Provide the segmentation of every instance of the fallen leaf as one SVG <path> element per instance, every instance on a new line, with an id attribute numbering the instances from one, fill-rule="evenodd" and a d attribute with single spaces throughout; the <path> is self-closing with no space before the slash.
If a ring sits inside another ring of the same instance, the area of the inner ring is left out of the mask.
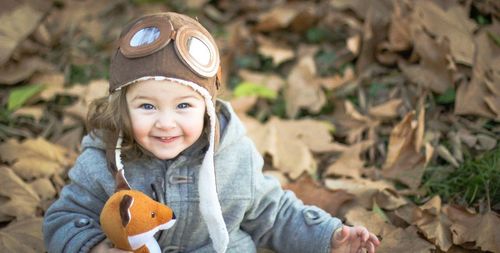
<path id="1" fill-rule="evenodd" d="M 311 174 L 315 173 L 317 167 L 316 162 L 311 152 L 305 143 L 301 140 L 288 135 L 286 130 L 288 121 L 281 123 L 279 119 L 273 118 L 264 125 L 252 118 L 246 117 L 241 118 L 248 130 L 249 137 L 251 137 L 260 153 L 263 155 L 268 154 L 272 157 L 272 163 L 274 167 L 289 175 L 291 179 L 296 179 L 305 171 Z"/>
<path id="2" fill-rule="evenodd" d="M 318 184 L 312 179 L 310 175 L 304 174 L 296 180 L 296 181 L 283 186 L 283 188 L 293 191 L 297 196 L 300 199 L 307 205 L 313 205 L 317 206 L 321 208 L 329 213 L 334 216 L 336 215 L 339 208 L 342 204 L 352 199 L 354 196 L 341 189 L 337 190 L 331 190 L 324 187 Z"/>
<path id="3" fill-rule="evenodd" d="M 422 86 L 428 88 L 437 93 L 442 94 L 449 89 L 453 87 L 452 74 L 448 67 L 448 62 L 447 58 L 448 46 L 445 42 L 438 43 L 423 31 L 416 31 L 414 35 L 415 43 L 415 50 L 421 58 L 419 65 L 410 65 L 400 60 L 398 65 L 403 72 L 412 82 Z"/>
<path id="4" fill-rule="evenodd" d="M 82 120 L 86 119 L 87 114 L 90 103 L 96 99 L 104 97 L 108 94 L 108 80 L 95 80 L 91 82 L 86 86 L 80 85 L 76 85 L 71 88 L 66 90 L 69 94 L 77 96 L 79 98 L 77 102 L 71 106 L 66 108 L 65 112 L 69 113 L 78 117 Z"/>
<path id="5" fill-rule="evenodd" d="M 264 32 L 271 31 L 287 27 L 301 11 L 301 8 L 299 8 L 300 3 L 296 4 L 291 3 L 278 5 L 267 12 L 260 15 L 259 20 L 257 24 L 254 28 L 254 30 Z"/>
<path id="6" fill-rule="evenodd" d="M 38 84 L 43 84 L 45 87 L 43 91 L 39 95 L 40 98 L 46 101 L 53 99 L 55 95 L 65 93 L 64 80 L 64 75 L 60 73 L 43 73 L 34 75 L 30 80 L 29 83 Z"/>
<path id="7" fill-rule="evenodd" d="M 420 238 L 417 233 L 417 228 L 414 226 L 410 226 L 404 229 L 397 228 L 390 232 L 386 234 L 382 240 L 380 245 L 377 249 L 377 252 L 384 253 L 402 252 L 423 253 L 429 253 L 430 251 L 435 249 L 435 246 L 425 240 Z"/>
<path id="8" fill-rule="evenodd" d="M 472 77 L 469 83 L 462 83 L 458 88 L 456 93 L 455 108 L 455 114 L 462 115 L 478 115 L 493 119 L 500 118 L 500 114 L 495 109 L 496 101 L 500 100 L 500 96 L 496 95 L 489 89 L 487 84 L 488 82 L 487 77 L 492 75 L 487 73 L 493 73 L 499 71 L 498 63 L 500 62 L 500 50 L 488 36 L 485 31 L 480 31 L 475 40 L 477 51 L 473 63 L 473 68 Z"/>
<path id="9" fill-rule="evenodd" d="M 55 197 L 57 193 L 53 185 L 50 180 L 51 179 L 45 178 L 39 178 L 34 181 L 30 183 L 29 184 L 33 190 L 37 193 L 41 200 L 46 200 L 51 199 Z"/>
<path id="10" fill-rule="evenodd" d="M 297 64 L 293 68 L 288 76 L 287 80 L 288 86 L 285 90 L 286 108 L 287 115 L 293 118 L 297 115 L 300 109 L 307 109 L 314 113 L 318 113 L 326 102 L 326 98 L 324 93 L 322 90 L 320 85 L 316 79 L 316 66 L 313 57 L 310 55 L 301 58 Z"/>
<path id="11" fill-rule="evenodd" d="M 378 191 L 374 197 L 377 204 L 382 208 L 386 210 L 394 210 L 398 208 L 407 204 L 408 202 L 405 198 L 401 196 L 394 190 L 390 188 L 386 188 Z"/>
<path id="12" fill-rule="evenodd" d="M 340 101 L 335 105 L 339 108 L 335 112 L 334 117 L 337 123 L 335 124 L 338 126 L 336 134 L 340 136 L 346 136 L 346 142 L 349 144 L 354 144 L 360 142 L 364 138 L 362 138 L 365 133 L 372 130 L 377 127 L 381 122 L 364 115 L 357 111 L 353 104 L 348 100 L 344 101 Z"/>
<path id="13" fill-rule="evenodd" d="M 350 177 L 356 179 L 361 178 L 361 171 L 364 167 L 365 162 L 360 157 L 361 153 L 365 151 L 372 146 L 373 146 L 374 142 L 372 141 L 365 141 L 353 145 L 347 148 L 336 161 L 327 168 L 326 173 L 327 176 L 331 175 L 344 176 Z"/>
<path id="14" fill-rule="evenodd" d="M 238 74 L 243 81 L 244 82 L 248 82 L 263 85 L 267 87 L 276 92 L 279 92 L 281 89 L 285 84 L 285 80 L 278 75 L 276 74 L 263 73 L 251 71 L 244 69 L 243 69 L 238 72 Z"/>
<path id="15" fill-rule="evenodd" d="M 373 211 L 369 211 L 362 207 L 358 206 L 350 209 L 346 212 L 345 216 L 347 224 L 354 226 L 363 226 L 367 228 L 370 232 L 376 235 L 384 237 L 389 231 L 393 231 L 395 228 L 394 226 L 384 220 L 380 215 Z"/>
<path id="16" fill-rule="evenodd" d="M 45 252 L 42 229 L 43 218 L 38 217 L 11 222 L 7 227 L 0 229 L 0 249 L 4 252 L 13 252 L 32 253 Z"/>
<path id="17" fill-rule="evenodd" d="M 450 43 L 450 47 L 451 53 L 456 61 L 470 66 L 473 64 L 474 46 L 472 35 L 478 26 L 473 20 L 471 20 L 463 7 L 457 4 L 455 4 L 446 10 L 441 9 L 434 1 L 417 1 L 415 4 L 415 8 L 413 18 L 414 22 L 422 24 L 428 32 L 429 31 L 439 38 L 446 38 Z"/>
<path id="18" fill-rule="evenodd" d="M 338 74 L 333 76 L 320 78 L 319 77 L 318 81 L 323 87 L 329 90 L 334 90 L 343 87 L 348 84 L 355 79 L 355 75 L 354 70 L 352 67 L 347 67 L 344 71 L 343 75 Z"/>
<path id="19" fill-rule="evenodd" d="M 54 67 L 48 62 L 37 56 L 27 58 L 23 58 L 20 62 L 9 62 L 2 66 L 0 66 L 0 83 L 2 84 L 11 85 L 16 84 L 31 77 L 35 73 L 38 71 L 51 71 Z"/>
<path id="20" fill-rule="evenodd" d="M 0 189 L 0 206 L 0 214 L 4 217 L 10 217 L 6 220 L 12 220 L 13 218 L 22 219 L 35 216 L 35 211 L 39 205 L 40 199 L 33 189 L 14 173 L 14 171 L 8 167 L 2 166 L 0 169 L 0 182 L 2 186 Z"/>
<path id="21" fill-rule="evenodd" d="M 70 166 L 73 161 L 69 157 L 70 151 L 64 148 L 46 141 L 42 138 L 38 138 L 36 139 L 28 139 L 22 142 L 12 139 L 10 139 L 0 145 L 0 156 L 2 160 L 12 164 L 12 169 L 20 176 L 25 179 L 31 179 L 41 177 L 49 177 L 55 174 L 62 173 L 66 167 Z"/>
<path id="22" fill-rule="evenodd" d="M 415 137 L 417 124 L 414 120 L 415 112 L 410 112 L 403 118 L 401 122 L 396 125 L 391 132 L 388 147 L 388 152 L 386 160 L 383 166 L 382 172 L 385 177 L 397 180 L 407 185 L 412 189 L 416 189 L 420 184 L 425 167 L 425 155 L 420 153 L 419 150 L 415 150 Z"/>
<path id="23" fill-rule="evenodd" d="M 258 51 L 263 56 L 271 58 L 273 62 L 273 64 L 277 66 L 286 61 L 293 59 L 295 55 L 294 51 L 289 47 L 270 40 L 262 36 L 257 36 L 257 40 L 259 44 Z"/>
<path id="24" fill-rule="evenodd" d="M 383 180 L 373 181 L 361 178 L 362 179 L 351 179 L 343 178 L 335 179 L 325 178 L 325 186 L 330 189 L 335 190 L 342 189 L 355 196 L 354 200 L 364 207 L 368 209 L 373 207 L 373 198 L 378 192 L 383 190 L 387 188 L 391 189 L 394 187 L 393 184 Z"/>
<path id="25" fill-rule="evenodd" d="M 36 29 L 44 15 L 50 6 L 49 2 L 37 1 L 10 1 L 0 3 L 0 22 L 2 25 L 0 28 L 0 66 L 7 62 L 11 55 L 18 45 Z M 1 83 L 4 83 L 2 79 Z"/>
<path id="26" fill-rule="evenodd" d="M 473 214 L 457 206 L 447 206 L 443 209 L 453 223 L 451 226 L 451 230 L 453 234 L 453 243 L 460 245 L 469 242 L 475 242 L 476 246 L 480 247 L 482 250 L 486 250 L 494 252 L 500 252 L 500 217 L 495 213 L 491 211 L 484 214 Z"/>
<path id="27" fill-rule="evenodd" d="M 30 116 L 34 118 L 37 123 L 41 119 L 43 115 L 46 110 L 43 106 L 37 105 L 33 106 L 24 106 L 18 109 L 11 114 L 14 116 Z"/>
<path id="28" fill-rule="evenodd" d="M 442 250 L 446 252 L 451 248 L 453 244 L 452 239 L 452 235 L 450 229 L 452 222 L 445 214 L 441 212 L 441 200 L 439 196 L 436 196 L 430 200 L 418 209 L 419 210 L 417 215 L 419 216 L 415 222 L 418 228 L 424 233 L 425 237 L 432 241 Z"/>
<path id="29" fill-rule="evenodd" d="M 394 118 L 398 116 L 398 110 L 401 105 L 403 101 L 400 99 L 392 99 L 390 100 L 385 102 L 379 105 L 371 107 L 369 110 L 369 114 L 374 117 L 381 119 L 390 119 Z"/>

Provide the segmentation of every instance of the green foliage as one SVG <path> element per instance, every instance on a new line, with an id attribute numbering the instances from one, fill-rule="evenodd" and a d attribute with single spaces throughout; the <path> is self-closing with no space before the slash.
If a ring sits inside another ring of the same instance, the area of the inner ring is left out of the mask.
<path id="1" fill-rule="evenodd" d="M 268 99 L 273 100 L 277 98 L 277 93 L 273 90 L 263 85 L 253 83 L 249 82 L 243 82 L 239 84 L 238 84 L 234 90 L 234 96 L 238 98 L 239 97 L 251 96 L 255 96 Z"/>
<path id="2" fill-rule="evenodd" d="M 458 168 L 453 170 L 440 167 L 434 167 L 430 168 L 425 172 L 424 179 L 424 187 L 431 196 L 436 194 L 441 196 L 445 202 L 454 202 L 461 204 L 472 205 L 481 200 L 488 200 L 492 206 L 500 202 L 500 167 L 500 148 L 496 148 L 477 157 L 468 159 Z"/>
<path id="3" fill-rule="evenodd" d="M 319 43 L 326 40 L 328 37 L 329 31 L 323 28 L 317 27 L 312 27 L 306 31 L 306 36 L 307 42 L 312 43 Z"/>
<path id="4" fill-rule="evenodd" d="M 447 90 L 442 94 L 436 97 L 436 102 L 443 105 L 452 104 L 454 103 L 456 95 L 456 92 L 454 88 L 450 88 Z"/>
<path id="5" fill-rule="evenodd" d="M 19 108 L 25 104 L 28 99 L 29 99 L 44 89 L 44 85 L 35 84 L 33 85 L 24 86 L 17 88 L 13 89 L 10 93 L 8 100 L 7 109 L 9 111 L 13 111 Z"/>
<path id="6" fill-rule="evenodd" d="M 498 47 L 500 47 L 500 36 L 499 34 L 495 34 L 491 32 L 488 31 L 487 33 L 489 37 L 493 40 Z"/>
<path id="7" fill-rule="evenodd" d="M 106 67 L 104 67 L 106 63 L 98 64 L 76 65 L 70 65 L 70 70 L 69 83 L 80 83 L 85 84 L 93 80 L 101 78 L 107 79 L 109 78 L 109 74 Z"/>

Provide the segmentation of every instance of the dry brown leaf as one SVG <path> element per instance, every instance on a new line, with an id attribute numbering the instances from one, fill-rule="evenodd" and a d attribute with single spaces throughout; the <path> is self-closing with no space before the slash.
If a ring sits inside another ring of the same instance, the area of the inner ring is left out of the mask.
<path id="1" fill-rule="evenodd" d="M 27 79 L 32 76 L 35 72 L 40 71 L 50 71 L 54 68 L 51 63 L 48 62 L 37 56 L 27 58 L 23 58 L 20 62 L 15 62 L 9 61 L 4 65 L 0 67 L 0 84 L 12 85 L 20 82 Z"/>
<path id="2" fill-rule="evenodd" d="M 54 143 L 67 148 L 69 150 L 78 151 L 80 146 L 81 141 L 84 134 L 84 130 L 83 126 L 77 126 L 72 129 L 64 133 L 56 139 L 54 141 L 53 139 Z"/>
<path id="3" fill-rule="evenodd" d="M 349 193 L 355 195 L 355 199 L 354 200 L 366 208 L 373 208 L 373 198 L 376 193 L 383 190 L 387 188 L 391 189 L 394 187 L 391 183 L 382 180 L 378 181 L 373 181 L 365 179 L 342 179 L 344 178 L 336 179 L 330 179 L 326 178 L 325 181 L 325 186 L 330 189 L 334 190 L 341 189 L 345 190 Z"/>
<path id="4" fill-rule="evenodd" d="M 418 217 L 415 222 L 417 226 L 424 234 L 428 239 L 432 241 L 442 250 L 446 252 L 451 248 L 453 244 L 452 239 L 452 235 L 450 229 L 452 222 L 446 215 L 441 212 L 441 200 L 439 196 L 436 196 L 430 200 L 418 209 L 417 214 Z"/>
<path id="5" fill-rule="evenodd" d="M 44 15 L 50 6 L 49 2 L 39 1 L 30 1 L 24 0 L 22 1 L 9 1 L 0 3 L 0 28 L 0 66 L 7 62 L 13 52 L 23 40 L 27 37 L 36 29 Z M 0 83 L 7 84 L 3 82 L 4 77 Z"/>
<path id="6" fill-rule="evenodd" d="M 38 178 L 29 184 L 33 190 L 37 193 L 41 200 L 46 200 L 51 199 L 55 197 L 57 193 L 56 190 L 50 180 L 51 179 L 45 178 Z"/>
<path id="7" fill-rule="evenodd" d="M 416 31 L 414 34 L 415 46 L 415 50 L 421 58 L 419 65 L 410 65 L 402 61 L 399 61 L 399 67 L 408 78 L 414 83 L 430 89 L 435 92 L 441 94 L 453 87 L 452 75 L 448 67 L 448 62 L 447 58 L 448 50 L 448 46 L 445 42 L 439 43 L 434 40 L 422 31 Z"/>
<path id="8" fill-rule="evenodd" d="M 14 116 L 30 116 L 34 118 L 37 122 L 41 119 L 46 109 L 44 106 L 38 105 L 34 105 L 36 106 L 24 106 L 20 108 L 15 110 L 16 111 L 11 114 Z"/>
<path id="9" fill-rule="evenodd" d="M 394 190 L 390 188 L 386 188 L 384 189 L 379 191 L 375 196 L 375 200 L 379 207 L 380 207 L 386 210 L 394 210 L 398 208 L 407 204 L 408 202 L 405 198 L 400 195 Z"/>
<path id="10" fill-rule="evenodd" d="M 349 209 L 345 215 L 346 221 L 347 224 L 355 226 L 363 226 L 367 228 L 370 232 L 383 237 L 389 232 L 394 230 L 395 228 L 394 226 L 386 222 L 380 215 L 375 212 L 366 210 L 365 208 L 358 206 Z"/>
<path id="11" fill-rule="evenodd" d="M 468 83 L 463 83 L 459 86 L 456 94 L 455 107 L 455 113 L 460 115 L 471 114 L 482 116 L 495 119 L 500 119 L 500 113 L 496 108 L 496 103 L 500 100 L 500 96 L 495 93 L 495 89 L 489 89 L 488 83 L 492 81 L 487 79 L 496 79 L 494 73 L 499 71 L 498 63 L 500 62 L 500 50 L 489 37 L 486 31 L 480 31 L 475 40 L 477 51 L 474 59 L 472 80 Z"/>
<path id="12" fill-rule="evenodd" d="M 272 163 L 274 167 L 289 175 L 291 179 L 296 179 L 305 171 L 311 174 L 315 173 L 317 166 L 315 160 L 306 144 L 298 138 L 290 136 L 287 132 L 286 128 L 288 128 L 288 120 L 281 123 L 279 119 L 275 118 L 272 119 L 264 125 L 260 124 L 257 120 L 247 117 L 243 117 L 241 118 L 248 130 L 249 135 L 255 143 L 257 148 L 262 155 L 269 154 L 272 158 Z"/>
<path id="13" fill-rule="evenodd" d="M 381 245 L 377 248 L 377 252 L 380 253 L 408 252 L 417 253 L 429 253 L 430 251 L 435 249 L 435 246 L 425 240 L 421 239 L 418 235 L 417 230 L 415 226 L 410 226 L 405 229 L 397 228 L 390 232 L 386 234 L 384 238 L 382 238 Z"/>
<path id="14" fill-rule="evenodd" d="M 391 133 L 388 146 L 388 152 L 386 160 L 383 167 L 383 174 L 385 177 L 397 180 L 407 185 L 412 189 L 416 189 L 420 184 L 425 167 L 425 155 L 421 154 L 419 150 L 415 150 L 415 139 L 417 124 L 414 120 L 415 112 L 409 112 L 403 119 L 403 120 L 394 127 Z"/>
<path id="15" fill-rule="evenodd" d="M 55 174 L 62 173 L 66 167 L 70 166 L 73 161 L 69 156 L 70 155 L 70 151 L 64 148 L 46 141 L 42 138 L 35 139 L 27 139 L 21 143 L 14 139 L 10 139 L 0 145 L 0 157 L 2 160 L 12 164 L 12 169 L 20 176 L 25 179 L 31 179 L 41 177 L 49 177 Z"/>
<path id="16" fill-rule="evenodd" d="M 285 80 L 278 75 L 276 74 L 263 73 L 251 71 L 244 69 L 243 69 L 238 72 L 238 74 L 243 81 L 246 82 L 263 85 L 272 90 L 278 92 L 285 84 Z"/>
<path id="17" fill-rule="evenodd" d="M 334 116 L 337 122 L 339 127 L 336 133 L 341 136 L 346 136 L 348 144 L 353 144 L 362 141 L 362 137 L 365 132 L 373 129 L 377 127 L 381 122 L 373 119 L 358 112 L 354 106 L 349 100 L 345 100 L 343 103 L 339 101 L 336 105 L 338 105 L 338 109 L 336 110 Z"/>
<path id="18" fill-rule="evenodd" d="M 288 85 L 285 90 L 286 108 L 287 115 L 291 117 L 295 117 L 301 108 L 309 110 L 314 113 L 318 113 L 326 102 L 326 97 L 319 84 L 316 78 L 316 66 L 312 55 L 307 55 L 309 56 L 302 57 L 299 61 L 293 68 L 288 76 L 287 81 Z"/>
<path id="19" fill-rule="evenodd" d="M 361 171 L 364 167 L 365 162 L 361 159 L 360 154 L 365 151 L 369 148 L 373 146 L 374 142 L 372 141 L 365 141 L 353 145 L 347 148 L 336 161 L 327 168 L 326 173 L 327 176 L 331 175 L 344 176 L 350 177 L 356 179 L 361 178 Z"/>
<path id="20" fill-rule="evenodd" d="M 292 179 L 297 179 L 305 170 L 310 173 L 314 173 L 316 169 L 316 162 L 311 152 L 322 152 L 341 151 L 346 148 L 339 144 L 332 142 L 332 138 L 330 133 L 333 127 L 330 123 L 308 119 L 298 120 L 283 120 L 273 117 L 264 125 L 254 119 L 244 115 L 240 115 L 243 122 L 248 130 L 249 135 L 255 143 L 257 148 L 261 154 L 267 154 L 271 155 L 274 167 L 289 174 Z"/>
<path id="21" fill-rule="evenodd" d="M 411 48 L 413 39 L 411 33 L 411 19 L 403 14 L 401 9 L 400 2 L 395 2 L 394 10 L 391 16 L 391 22 L 388 33 L 388 38 L 391 49 L 395 51 L 403 51 Z"/>
<path id="22" fill-rule="evenodd" d="M 78 117 L 82 120 L 85 120 L 87 115 L 89 104 L 94 100 L 98 98 L 102 98 L 108 94 L 108 80 L 95 80 L 91 82 L 86 86 L 80 85 L 76 85 L 71 88 L 66 90 L 69 94 L 74 95 L 79 97 L 77 102 L 71 106 L 65 109 L 65 112 L 69 113 Z"/>
<path id="23" fill-rule="evenodd" d="M 259 44 L 258 51 L 263 56 L 271 58 L 273 62 L 273 64 L 277 66 L 286 61 L 293 59 L 295 56 L 294 50 L 287 45 L 283 45 L 266 38 L 262 36 L 257 36 L 257 40 Z"/>
<path id="24" fill-rule="evenodd" d="M 352 199 L 353 195 L 348 193 L 345 191 L 340 189 L 338 190 L 331 190 L 320 185 L 313 180 L 310 175 L 304 174 L 296 181 L 291 183 L 283 186 L 283 188 L 293 191 L 297 196 L 300 199 L 307 205 L 313 205 L 317 206 L 321 208 L 329 213 L 334 216 L 336 215 L 339 208 L 342 204 Z"/>
<path id="25" fill-rule="evenodd" d="M 239 114 L 244 114 L 250 110 L 254 107 L 259 97 L 255 96 L 241 96 L 243 97 L 233 98 L 229 101 L 234 111 Z"/>
<path id="26" fill-rule="evenodd" d="M 32 218 L 19 221 L 11 222 L 7 227 L 0 229 L 0 250 L 3 252 L 13 252 L 32 253 L 45 252 L 42 230 L 43 218 Z"/>
<path id="27" fill-rule="evenodd" d="M 301 8 L 296 4 L 283 4 L 275 7 L 267 12 L 260 15 L 258 23 L 254 28 L 257 31 L 271 31 L 287 27 L 295 18 L 301 11 Z"/>
<path id="28" fill-rule="evenodd" d="M 491 211 L 484 214 L 473 214 L 460 207 L 452 206 L 447 206 L 443 209 L 453 223 L 451 226 L 451 230 L 453 234 L 453 242 L 460 245 L 469 242 L 475 242 L 476 246 L 480 247 L 482 250 L 486 250 L 494 252 L 500 252 L 500 217 L 495 213 Z"/>
<path id="29" fill-rule="evenodd" d="M 318 81 L 323 87 L 330 90 L 334 90 L 342 87 L 346 85 L 355 79 L 355 75 L 354 70 L 352 67 L 347 67 L 344 72 L 343 75 L 336 75 L 329 77 L 319 78 Z"/>
<path id="30" fill-rule="evenodd" d="M 402 99 L 392 99 L 390 100 L 385 102 L 379 105 L 371 107 L 369 110 L 369 114 L 374 117 L 382 119 L 390 119 L 394 118 L 398 116 L 398 110 L 402 103 Z"/>
<path id="31" fill-rule="evenodd" d="M 0 189 L 0 206 L 0 213 L 4 218 L 9 217 L 5 220 L 12 220 L 13 218 L 22 219 L 35 216 L 36 209 L 39 205 L 40 199 L 33 189 L 27 184 L 8 167 L 2 166 L 0 169 L 0 183 L 2 186 Z"/>
<path id="32" fill-rule="evenodd" d="M 64 80 L 64 75 L 60 73 L 44 73 L 40 74 L 36 74 L 30 79 L 30 83 L 41 84 L 46 87 L 37 95 L 42 99 L 47 101 L 53 99 L 56 94 L 65 93 Z"/>
<path id="33" fill-rule="evenodd" d="M 450 43 L 450 49 L 454 59 L 458 62 L 471 66 L 473 62 L 474 48 L 474 44 L 472 36 L 478 25 L 472 20 L 471 20 L 463 7 L 457 4 L 445 10 L 442 9 L 432 1 L 416 1 L 413 19 L 414 21 L 423 25 L 427 31 L 429 31 L 434 35 L 441 39 L 446 38 Z"/>

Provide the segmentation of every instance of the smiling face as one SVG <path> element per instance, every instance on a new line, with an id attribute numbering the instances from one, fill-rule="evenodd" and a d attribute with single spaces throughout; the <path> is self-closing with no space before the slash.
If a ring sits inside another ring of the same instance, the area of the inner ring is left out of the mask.
<path id="1" fill-rule="evenodd" d="M 172 159 L 196 142 L 203 132 L 205 109 L 205 103 L 203 97 L 197 92 L 190 87 L 167 80 L 145 80 L 132 85 L 128 88 L 126 96 L 134 138 L 143 148 L 147 150 L 160 159 Z"/>

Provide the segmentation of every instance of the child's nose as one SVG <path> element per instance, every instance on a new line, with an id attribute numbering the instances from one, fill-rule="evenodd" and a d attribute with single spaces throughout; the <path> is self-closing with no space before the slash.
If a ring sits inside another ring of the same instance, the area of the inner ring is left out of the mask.
<path id="1" fill-rule="evenodd" d="M 161 129 L 167 129 L 174 128 L 176 124 L 175 123 L 175 116 L 170 113 L 162 113 L 157 119 L 155 123 L 155 127 Z"/>

